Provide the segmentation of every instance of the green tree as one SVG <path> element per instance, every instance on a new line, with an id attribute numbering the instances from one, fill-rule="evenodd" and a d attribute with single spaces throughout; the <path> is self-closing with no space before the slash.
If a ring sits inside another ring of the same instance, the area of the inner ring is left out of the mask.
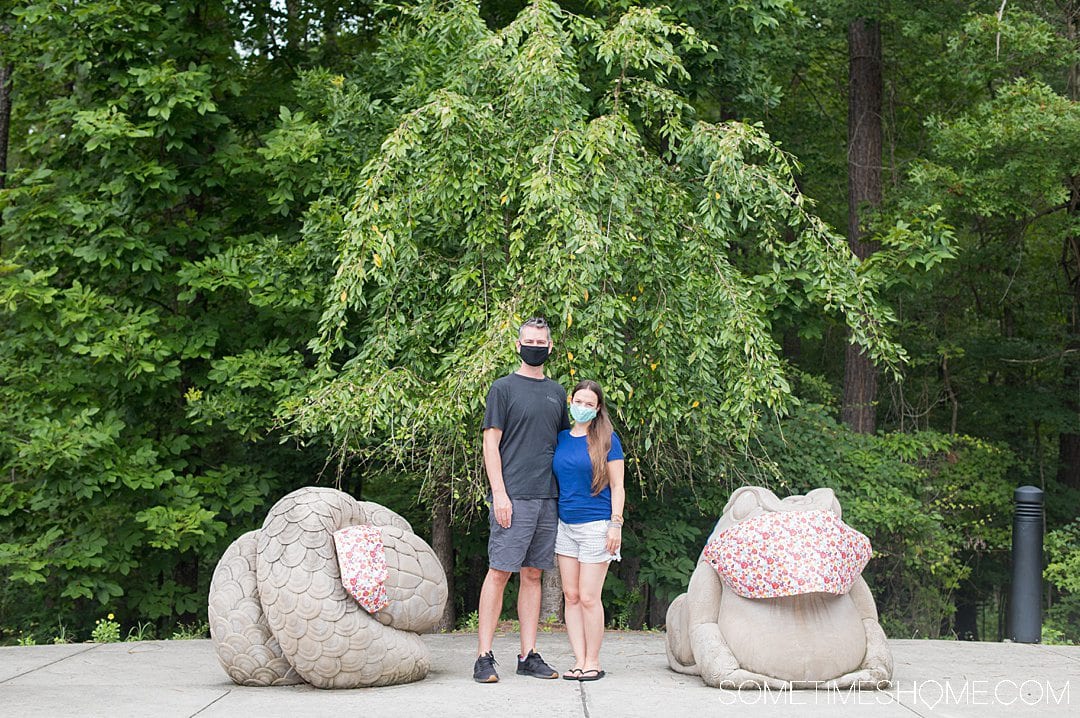
<path id="1" fill-rule="evenodd" d="M 269 501 L 318 475 L 323 452 L 300 453 L 268 436 L 273 404 L 301 381 L 304 342 L 314 333 L 318 314 L 312 311 L 320 254 L 297 248 L 299 220 L 288 212 L 292 197 L 318 191 L 302 170 L 310 156 L 283 165 L 275 151 L 296 137 L 287 120 L 269 135 L 278 111 L 265 115 L 267 77 L 283 76 L 286 89 L 294 72 L 273 58 L 237 54 L 243 23 L 221 2 L 76 3 L 22 2 L 5 17 L 5 59 L 15 70 L 7 188 L 1 192 L 0 341 L 0 463 L 5 479 L 0 490 L 0 575 L 0 627 L 37 622 L 88 626 L 103 603 L 128 620 L 153 619 L 166 622 L 203 613 L 209 569 L 231 536 L 256 525 Z M 26 601 L 27 585 L 41 599 Z"/>
<path id="2" fill-rule="evenodd" d="M 902 342 L 912 355 L 901 382 L 884 382 L 880 422 L 887 431 L 925 428 L 1007 442 L 1019 458 L 1011 481 L 1044 485 L 1055 497 L 1051 526 L 1075 515 L 1073 493 L 1053 481 L 1055 462 L 1064 469 L 1066 444 L 1057 440 L 1076 427 L 1076 409 L 1067 401 L 1075 393 L 1067 328 L 1074 314 L 1064 299 L 1072 285 L 1070 192 L 1076 164 L 1075 99 L 1067 94 L 1077 54 L 1075 35 L 1069 36 L 1071 3 L 1041 3 L 992 14 L 974 4 L 910 3 L 883 8 L 885 157 L 885 204 L 868 225 L 874 238 L 892 233 L 900 224 L 934 216 L 954 229 L 950 249 L 957 257 L 927 273 L 892 262 L 890 300 L 902 310 Z M 795 63 L 798 80 L 768 124 L 803 161 L 805 191 L 823 198 L 837 195 L 843 174 L 836 131 L 844 109 L 834 91 L 841 39 L 837 19 L 824 2 L 806 8 L 819 22 L 817 36 L 798 30 L 808 52 Z M 970 633 L 975 621 L 971 608 L 994 599 L 1006 568 L 1000 554 L 977 543 L 965 559 L 974 569 L 957 591 L 959 633 Z M 800 366 L 840 379 L 830 368 L 839 354 L 831 326 L 804 322 Z M 822 201 L 822 216 L 836 218 L 841 210 L 836 201 Z M 808 117 L 824 131 L 803 133 Z"/>
<path id="3" fill-rule="evenodd" d="M 485 485 L 478 452 L 482 399 L 490 382 L 515 364 L 510 349 L 518 320 L 544 313 L 556 328 L 555 379 L 598 378 L 608 390 L 628 449 L 632 504 L 618 612 L 626 623 L 663 621 L 663 597 L 682 589 L 687 565 L 735 484 L 756 481 L 786 493 L 829 484 L 880 552 L 867 573 L 895 632 L 938 635 L 957 605 L 992 601 L 1010 480 L 1053 481 L 1077 415 L 1064 390 L 1074 385 L 1066 274 L 1058 261 L 1075 237 L 1075 3 L 1038 3 L 1028 13 L 970 14 L 974 3 L 741 2 L 413 2 L 374 9 L 368 2 L 0 2 L 0 122 L 11 120 L 0 198 L 0 473 L 0 629 L 57 621 L 88 628 L 104 603 L 124 619 L 169 621 L 201 609 L 210 568 L 232 536 L 258 524 L 267 504 L 299 485 L 334 480 L 359 497 L 383 499 L 416 522 L 432 521 L 432 540 L 451 575 L 473 568 L 480 541 L 466 530 Z M 860 263 L 829 225 L 846 226 L 846 30 L 853 16 L 878 20 L 883 48 L 883 202 L 863 225 L 878 251 Z M 834 421 L 847 329 L 883 368 L 879 434 L 856 437 Z M 912 361 L 890 336 L 888 303 L 901 309 L 899 331 Z M 1059 616 L 1070 615 L 1070 585 L 1057 572 Z M 1051 503 L 1055 525 L 1076 513 L 1063 501 Z"/>
<path id="4" fill-rule="evenodd" d="M 396 57 L 425 57 L 399 93 L 400 119 L 354 182 L 355 193 L 344 221 L 337 267 L 320 323 L 318 380 L 308 394 L 286 407 L 300 433 L 331 432 L 341 450 L 368 461 L 392 459 L 421 477 L 431 495 L 469 507 L 484 491 L 477 441 L 483 397 L 492 380 L 512 366 L 511 345 L 518 321 L 534 313 L 544 314 L 555 327 L 558 356 L 549 366 L 564 385 L 584 376 L 602 378 L 633 457 L 632 472 L 645 486 L 719 479 L 726 450 L 751 444 L 761 418 L 784 412 L 791 392 L 771 329 L 772 312 L 781 305 L 812 305 L 846 318 L 857 341 L 883 364 L 896 366 L 904 352 L 886 336 L 891 316 L 844 242 L 816 217 L 793 181 L 794 160 L 772 143 L 761 128 L 750 124 L 693 122 L 691 106 L 669 84 L 686 75 L 680 54 L 710 50 L 689 27 L 667 22 L 658 11 L 633 7 L 607 24 L 567 13 L 552 2 L 532 2 L 505 28 L 490 31 L 471 2 L 420 4 L 405 6 L 383 51 Z M 596 63 L 602 68 L 593 86 L 584 85 L 581 66 Z M 649 146 L 646 134 L 667 138 L 666 149 Z"/>

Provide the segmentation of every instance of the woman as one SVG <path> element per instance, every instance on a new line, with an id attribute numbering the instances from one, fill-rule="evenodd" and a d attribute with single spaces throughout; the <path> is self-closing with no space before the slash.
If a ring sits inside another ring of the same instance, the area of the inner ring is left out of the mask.
<path id="1" fill-rule="evenodd" d="M 624 457 L 620 441 L 613 431 L 601 388 L 595 381 L 583 380 L 571 392 L 570 413 L 575 422 L 572 428 L 559 433 L 553 459 L 553 470 L 559 483 L 559 520 L 556 551 L 565 599 L 565 624 L 575 659 L 574 667 L 562 675 L 566 680 L 595 681 L 605 676 L 598 659 L 604 631 L 604 612 L 601 603 L 601 593 L 610 560 L 618 560 L 622 541 L 622 512 L 625 500 L 624 479 Z"/>

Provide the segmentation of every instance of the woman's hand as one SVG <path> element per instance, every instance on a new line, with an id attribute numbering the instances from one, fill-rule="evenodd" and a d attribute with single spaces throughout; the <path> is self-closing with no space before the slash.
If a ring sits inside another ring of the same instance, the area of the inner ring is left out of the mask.
<path id="1" fill-rule="evenodd" d="M 621 548 L 622 538 L 622 528 L 618 526 L 609 526 L 607 534 L 606 545 L 606 549 L 609 554 L 618 554 Z"/>

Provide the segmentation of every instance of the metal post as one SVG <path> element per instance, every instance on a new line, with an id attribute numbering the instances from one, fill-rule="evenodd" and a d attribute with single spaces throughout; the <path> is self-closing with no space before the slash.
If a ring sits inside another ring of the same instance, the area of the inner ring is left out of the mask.
<path id="1" fill-rule="evenodd" d="M 1042 605 L 1043 538 L 1044 521 L 1043 510 L 1044 493 L 1041 489 L 1031 486 L 1022 486 L 1014 490 L 1015 507 L 1012 542 L 1012 582 L 1010 600 L 1010 637 L 1014 642 L 1037 643 L 1041 641 Z"/>

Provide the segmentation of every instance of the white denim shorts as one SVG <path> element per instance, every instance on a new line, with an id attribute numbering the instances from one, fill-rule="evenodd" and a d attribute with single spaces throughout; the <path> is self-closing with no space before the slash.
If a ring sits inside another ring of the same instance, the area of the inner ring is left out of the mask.
<path id="1" fill-rule="evenodd" d="M 555 550 L 556 554 L 575 558 L 581 563 L 602 563 L 622 560 L 619 553 L 612 554 L 607 551 L 606 544 L 609 522 L 605 520 L 596 521 L 578 524 L 568 524 L 559 519 Z"/>

